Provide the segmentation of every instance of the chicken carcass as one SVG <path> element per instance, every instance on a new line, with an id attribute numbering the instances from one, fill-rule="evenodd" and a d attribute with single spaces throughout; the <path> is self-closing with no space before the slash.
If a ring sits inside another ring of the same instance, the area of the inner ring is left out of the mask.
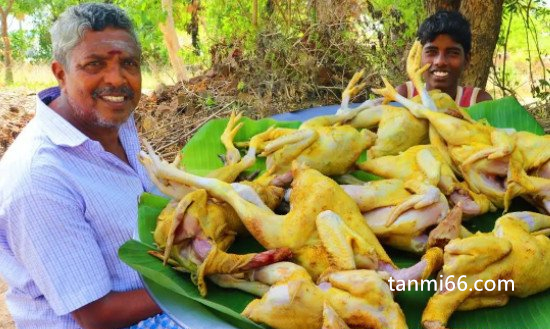
<path id="1" fill-rule="evenodd" d="M 396 269 L 391 260 L 373 233 L 365 222 L 357 205 L 336 182 L 313 169 L 296 164 L 292 170 L 294 179 L 292 183 L 293 191 L 290 200 L 290 212 L 285 215 L 278 215 L 266 207 L 259 207 L 240 196 L 231 185 L 215 179 L 193 175 L 162 162 L 150 148 L 149 154 L 142 152 L 141 159 L 150 174 L 182 184 L 206 190 L 210 196 L 223 201 L 231 205 L 252 236 L 267 249 L 290 248 L 296 262 L 304 267 L 315 279 L 324 273 L 339 270 L 362 268 L 376 269 L 383 265 Z M 437 267 L 437 255 L 433 254 L 434 258 L 424 265 Z M 426 272 L 431 273 L 432 268 Z"/>
<path id="2" fill-rule="evenodd" d="M 422 105 L 411 101 L 399 95 L 386 79 L 384 79 L 385 88 L 373 90 L 387 98 L 398 101 L 408 108 L 415 117 L 427 119 L 444 142 L 453 163 L 457 166 L 468 185 L 474 192 L 486 195 L 496 207 L 507 209 L 512 198 L 534 189 L 529 181 L 523 167 L 521 154 L 515 146 L 515 137 L 510 132 L 492 127 L 482 122 L 475 121 L 465 114 L 461 119 L 448 114 L 433 111 Z M 416 86 L 424 98 L 430 98 L 424 86 Z M 420 76 L 427 66 L 416 71 L 416 75 Z"/>
<path id="3" fill-rule="evenodd" d="M 442 271 L 443 279 L 454 283 L 455 287 L 461 287 L 453 290 L 440 289 L 435 295 L 431 297 L 422 315 L 422 323 L 425 329 L 444 329 L 448 320 L 455 310 L 471 310 L 486 307 L 496 307 L 506 305 L 510 296 L 519 297 L 526 297 L 550 288 L 550 238 L 550 216 L 532 212 L 515 212 L 506 214 L 498 219 L 492 232 L 488 233 L 479 233 L 463 239 L 453 239 L 444 249 L 444 265 Z M 499 284 L 499 280 L 510 280 L 514 283 L 507 282 L 506 290 L 502 284 L 500 289 L 486 290 L 484 284 L 490 281 L 495 285 Z"/>
<path id="4" fill-rule="evenodd" d="M 466 183 L 460 182 L 437 148 L 430 145 L 418 145 L 412 147 L 398 155 L 392 156 L 386 156 L 374 159 L 369 159 L 365 162 L 358 164 L 358 168 L 384 178 L 393 178 L 400 179 L 406 182 L 413 181 L 424 182 L 438 187 L 444 195 L 448 197 L 452 204 L 462 203 L 461 207 L 466 218 L 476 216 L 484 213 L 488 211 L 495 211 L 496 209 L 485 195 L 473 192 Z"/>
<path id="5" fill-rule="evenodd" d="M 204 277 L 210 275 L 222 273 L 232 273 L 254 268 L 290 258 L 292 253 L 286 248 L 281 248 L 258 254 L 239 255 L 226 253 L 227 248 L 232 244 L 236 235 L 247 232 L 236 213 L 228 204 L 217 202 L 209 198 L 205 190 L 198 189 L 189 193 L 178 202 L 173 200 L 164 208 L 158 217 L 156 227 L 153 235 L 155 243 L 161 249 L 162 253 L 154 251 L 150 253 L 170 264 L 177 270 L 190 273 L 192 280 L 198 287 L 201 295 L 206 296 L 207 289 Z M 248 200 L 268 209 L 257 194 L 249 186 L 241 186 L 240 194 Z"/>

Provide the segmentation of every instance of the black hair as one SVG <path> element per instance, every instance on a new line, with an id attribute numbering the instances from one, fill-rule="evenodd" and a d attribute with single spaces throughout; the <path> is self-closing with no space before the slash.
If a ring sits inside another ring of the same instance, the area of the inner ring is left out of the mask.
<path id="1" fill-rule="evenodd" d="M 462 45 L 463 48 L 466 55 L 470 53 L 471 47 L 471 33 L 470 24 L 466 18 L 460 13 L 456 11 L 440 10 L 434 14 L 427 18 L 421 25 L 417 33 L 418 38 L 423 45 L 434 40 L 439 34 L 447 34 L 456 42 Z"/>

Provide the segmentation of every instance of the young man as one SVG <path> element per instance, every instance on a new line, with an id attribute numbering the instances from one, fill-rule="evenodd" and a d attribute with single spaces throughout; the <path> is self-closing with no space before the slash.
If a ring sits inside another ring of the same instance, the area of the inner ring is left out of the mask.
<path id="1" fill-rule="evenodd" d="M 18 328 L 118 328 L 130 326 L 157 314 L 161 311 L 143 288 L 139 275 L 117 258 L 118 248 L 132 236 L 136 223 L 138 198 L 143 191 L 151 191 L 153 187 L 137 157 L 140 146 L 132 114 L 141 96 L 140 46 L 130 20 L 122 10 L 112 5 L 90 3 L 68 8 L 51 28 L 54 56 L 52 70 L 60 85 L 38 93 L 36 116 L 19 136 L 0 161 L 0 273 L 9 286 L 6 301 Z"/>
<path id="2" fill-rule="evenodd" d="M 441 10 L 426 19 L 421 25 L 418 31 L 417 36 L 423 46 L 422 55 L 422 66 L 429 62 L 431 66 L 423 75 L 427 90 L 438 89 L 452 97 L 459 106 L 468 107 L 479 102 L 493 99 L 487 92 L 476 87 L 464 87 L 459 85 L 460 76 L 469 63 L 471 55 L 471 34 L 469 22 L 458 12 Z M 397 87 L 398 93 L 405 97 L 410 98 L 414 97 L 417 93 L 410 81 Z"/>

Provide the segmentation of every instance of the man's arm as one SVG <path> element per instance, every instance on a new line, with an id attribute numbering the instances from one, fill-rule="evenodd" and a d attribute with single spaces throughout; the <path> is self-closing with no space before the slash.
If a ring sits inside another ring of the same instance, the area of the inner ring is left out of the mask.
<path id="1" fill-rule="evenodd" d="M 77 323 L 85 329 L 110 329 L 128 327 L 137 323 L 142 320 L 155 315 L 162 311 L 151 298 L 145 289 L 140 289 L 126 292 L 111 292 L 103 297 L 76 310 L 71 313 Z"/>

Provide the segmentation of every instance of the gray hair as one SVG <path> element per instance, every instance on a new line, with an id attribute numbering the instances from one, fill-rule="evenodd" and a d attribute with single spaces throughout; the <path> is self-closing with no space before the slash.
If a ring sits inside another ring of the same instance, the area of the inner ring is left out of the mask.
<path id="1" fill-rule="evenodd" d="M 110 4 L 100 3 L 88 3 L 70 7 L 63 12 L 53 25 L 50 31 L 54 58 L 68 69 L 69 60 L 71 51 L 80 43 L 86 31 L 101 31 L 109 27 L 125 30 L 131 35 L 140 49 L 140 45 L 132 23 L 125 11 L 120 8 Z"/>

